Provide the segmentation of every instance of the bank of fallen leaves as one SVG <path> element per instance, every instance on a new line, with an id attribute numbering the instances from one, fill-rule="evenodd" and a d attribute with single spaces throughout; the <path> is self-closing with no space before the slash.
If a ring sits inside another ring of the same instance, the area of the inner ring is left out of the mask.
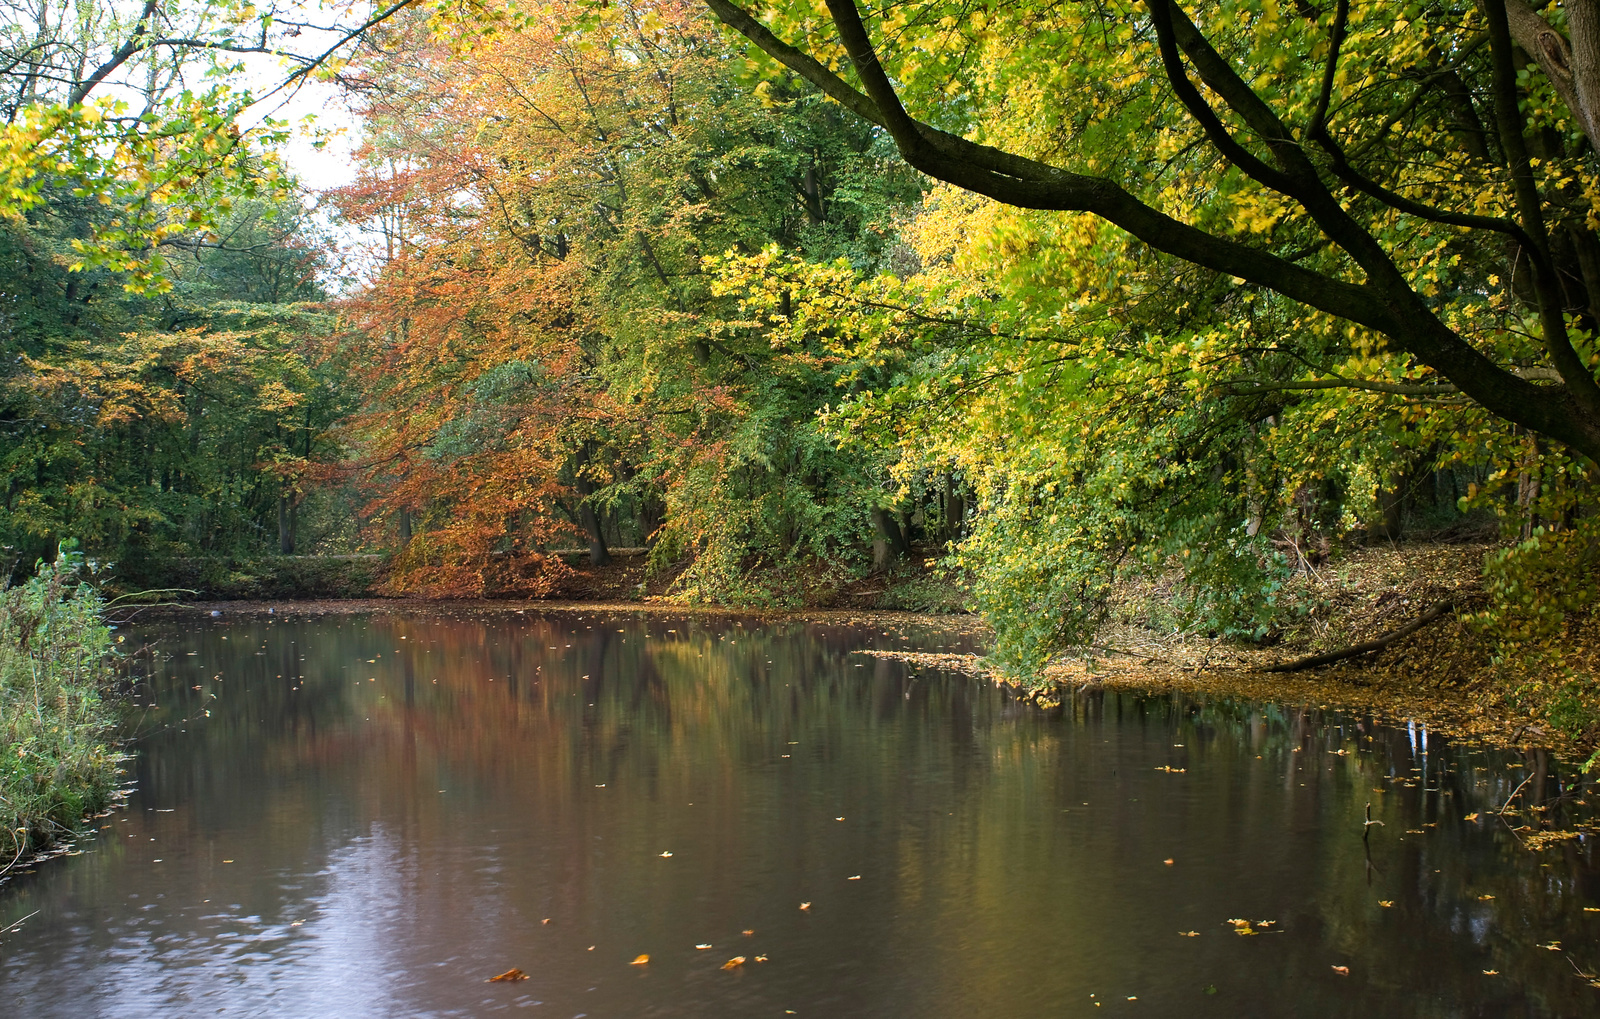
<path id="1" fill-rule="evenodd" d="M 1600 741 L 1600 730 L 1566 734 L 1543 719 L 1538 698 L 1514 695 L 1525 688 L 1512 668 L 1494 663 L 1490 644 L 1456 615 L 1446 617 L 1378 652 L 1314 671 L 1268 674 L 1265 669 L 1300 658 L 1367 642 L 1400 628 L 1446 597 L 1469 609 L 1484 599 L 1478 584 L 1484 557 L 1495 545 L 1418 545 L 1356 550 L 1336 563 L 1310 568 L 1295 581 L 1295 594 L 1312 608 L 1263 647 L 1189 631 L 1158 632 L 1145 623 L 1178 594 L 1170 582 L 1153 581 L 1119 588 L 1107 620 L 1091 642 L 1058 657 L 1045 670 L 1043 683 L 1026 687 L 993 670 L 981 656 L 868 651 L 860 653 L 973 675 L 1006 687 L 1044 707 L 1056 706 L 1077 692 L 1097 688 L 1187 693 L 1362 711 L 1384 720 L 1425 720 L 1439 730 L 1503 746 L 1544 746 L 1568 755 L 1587 756 Z M 1576 619 L 1561 642 L 1563 665 L 1579 675 L 1600 676 L 1600 626 L 1592 619 Z"/>

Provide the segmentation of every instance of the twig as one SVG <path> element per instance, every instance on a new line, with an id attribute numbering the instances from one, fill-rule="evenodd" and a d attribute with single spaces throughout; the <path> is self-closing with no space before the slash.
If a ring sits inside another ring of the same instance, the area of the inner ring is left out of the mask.
<path id="1" fill-rule="evenodd" d="M 19 926 L 27 920 L 38 914 L 41 910 L 36 909 L 35 911 L 21 918 L 4 928 L 0 928 L 0 934 L 4 934 L 14 929 Z"/>
<path id="2" fill-rule="evenodd" d="M 1363 839 L 1364 841 L 1369 837 L 1371 826 L 1384 826 L 1384 822 L 1380 820 L 1373 820 L 1371 817 L 1371 804 L 1369 800 L 1365 807 L 1365 818 L 1363 830 Z"/>
<path id="3" fill-rule="evenodd" d="M 1262 671 L 1275 673 L 1301 671 L 1376 652 L 1417 631 L 1454 610 L 1455 605 L 1453 599 L 1445 599 L 1435 604 L 1413 621 L 1374 640 L 1340 650 L 1311 656 L 1269 667 Z"/>
<path id="4" fill-rule="evenodd" d="M 0 876 L 7 874 L 14 868 L 26 850 L 28 845 L 28 841 L 25 832 L 20 842 L 19 849 L 16 855 L 4 868 L 0 868 Z"/>
<path id="5" fill-rule="evenodd" d="M 1511 801 L 1513 800 L 1532 777 L 1532 772 L 1530 772 L 1509 796 L 1502 806 L 1496 813 L 1503 816 Z"/>

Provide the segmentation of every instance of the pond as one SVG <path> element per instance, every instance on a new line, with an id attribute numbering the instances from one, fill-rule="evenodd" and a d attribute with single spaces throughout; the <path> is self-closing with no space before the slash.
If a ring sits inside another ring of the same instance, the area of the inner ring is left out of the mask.
<path id="1" fill-rule="evenodd" d="M 966 642 L 932 625 L 533 612 L 489 615 L 250 619 L 135 627 L 126 646 L 147 643 L 131 799 L 79 848 L 0 890 L 0 1010 L 19 1016 L 474 1016 L 516 1009 L 550 1017 L 783 1016 L 1033 1017 L 1074 1015 L 1219 1016 L 1574 1016 L 1600 1013 L 1600 895 L 1594 835 L 1548 840 L 1592 822 L 1600 790 L 1543 754 L 1474 750 L 1425 730 L 1304 707 L 1085 691 L 1055 712 L 1039 711 L 974 678 L 856 651 L 964 652 Z M 487 981 L 516 967 L 527 980 Z"/>

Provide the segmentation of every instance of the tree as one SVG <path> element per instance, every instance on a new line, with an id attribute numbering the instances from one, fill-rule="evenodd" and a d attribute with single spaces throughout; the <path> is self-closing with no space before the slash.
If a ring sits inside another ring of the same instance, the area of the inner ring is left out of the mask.
<path id="1" fill-rule="evenodd" d="M 1592 335 L 1600 300 L 1600 253 L 1591 224 L 1595 176 L 1585 164 L 1587 120 L 1562 106 L 1546 81 L 1520 72 L 1512 24 L 1525 39 L 1534 14 L 1512 0 L 1518 15 L 1508 19 L 1506 1 L 1366 6 L 1241 2 L 1218 5 L 1197 21 L 1173 0 L 1068 6 L 1009 3 L 977 8 L 929 2 L 879 11 L 880 34 L 893 48 L 881 53 L 852 0 L 826 0 L 831 34 L 806 53 L 783 39 L 785 32 L 814 34 L 819 11 L 803 4 L 758 16 L 728 0 L 705 0 L 714 14 L 770 56 L 891 136 L 908 162 L 929 175 L 1013 206 L 1094 214 L 1156 251 L 1266 290 L 1377 336 L 1410 360 L 1415 380 L 1335 377 L 1313 369 L 1300 378 L 1262 380 L 1263 387 L 1376 389 L 1438 395 L 1460 392 L 1496 416 L 1565 443 L 1591 461 L 1600 459 L 1600 397 Z M 1567 48 L 1552 22 L 1536 29 L 1536 51 L 1583 110 L 1595 73 L 1591 2 L 1566 5 L 1576 41 Z M 1477 330 L 1472 313 L 1496 288 L 1512 288 L 1527 313 L 1500 326 L 1529 334 L 1537 345 L 1527 350 Z M 853 82 L 829 68 L 842 51 L 854 72 Z"/>
<path id="2" fill-rule="evenodd" d="M 467 32 L 438 39 L 399 22 L 386 40 L 388 55 L 363 66 L 371 111 L 370 175 L 341 197 L 350 219 L 390 225 L 390 261 L 350 307 L 365 373 L 367 410 L 356 425 L 378 513 L 396 521 L 409 549 L 399 583 L 474 592 L 537 586 L 540 552 L 585 538 L 598 562 L 611 542 L 650 543 L 658 565 L 682 567 L 681 590 L 700 598 L 764 597 L 743 579 L 752 561 L 854 555 L 885 477 L 875 454 L 840 453 L 817 426 L 816 411 L 836 396 L 841 366 L 815 342 L 776 349 L 715 286 L 702 260 L 730 249 L 753 253 L 772 243 L 820 259 L 845 254 L 869 271 L 886 261 L 893 207 L 918 195 L 917 183 L 874 136 L 805 89 L 780 82 L 755 96 L 740 86 L 714 25 L 680 3 L 621 4 L 589 18 L 579 6 L 551 3 L 519 31 L 477 41 Z"/>
<path id="3" fill-rule="evenodd" d="M 104 265 L 129 273 L 126 286 L 162 290 L 168 283 L 162 247 L 172 238 L 208 231 L 227 218 L 233 201 L 285 196 L 288 181 L 270 149 L 286 137 L 283 124 L 266 117 L 258 127 L 242 129 L 239 116 L 263 97 L 228 83 L 244 72 L 246 59 L 277 60 L 287 66 L 273 94 L 294 88 L 313 73 L 336 74 L 336 56 L 416 0 L 369 4 L 361 0 L 331 5 L 314 19 L 301 4 L 143 0 L 130 4 L 114 0 L 11 2 L 0 28 L 0 216 L 13 221 L 64 191 L 104 204 L 86 235 L 73 239 L 79 265 Z"/>

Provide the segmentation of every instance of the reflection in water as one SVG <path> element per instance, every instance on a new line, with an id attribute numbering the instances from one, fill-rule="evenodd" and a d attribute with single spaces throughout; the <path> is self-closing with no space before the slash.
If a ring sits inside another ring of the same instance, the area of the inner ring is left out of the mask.
<path id="1" fill-rule="evenodd" d="M 0 941 L 0 1007 L 17 1016 L 470 1015 L 522 1007 L 550 1016 L 1049 1016 L 1141 1008 L 1146 1015 L 1593 1015 L 1600 995 L 1581 975 L 1599 969 L 1600 894 L 1592 836 L 1525 849 L 1529 836 L 1587 822 L 1589 786 L 1539 753 L 1519 759 L 1456 747 L 1434 734 L 1321 712 L 1218 701 L 1089 693 L 1052 716 L 1020 706 L 970 679 L 849 654 L 860 647 L 963 650 L 941 632 L 701 618 L 512 615 L 481 619 L 380 617 L 222 624 L 142 633 L 155 644 L 132 801 L 77 855 L 0 889 L 0 926 L 39 913 Z M 514 966 L 532 975 L 518 984 L 484 980 Z M 1521 813 L 1493 813 L 1520 786 Z M 1382 824 L 1362 839 L 1365 805 Z"/>

